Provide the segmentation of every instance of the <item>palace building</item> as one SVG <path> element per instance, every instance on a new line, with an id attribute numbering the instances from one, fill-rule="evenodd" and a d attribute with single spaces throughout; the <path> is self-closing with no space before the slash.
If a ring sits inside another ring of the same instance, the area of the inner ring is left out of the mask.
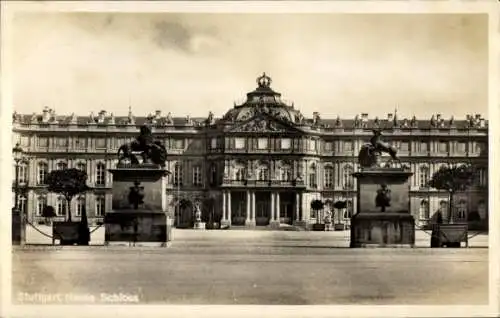
<path id="1" fill-rule="evenodd" d="M 455 220 L 466 221 L 472 213 L 487 221 L 488 209 L 488 122 L 479 115 L 467 115 L 465 119 L 444 118 L 438 113 L 427 119 L 399 118 L 396 111 L 384 118 L 369 118 L 367 113 L 351 118 L 323 118 L 316 112 L 308 118 L 292 103 L 286 101 L 271 87 L 271 78 L 264 74 L 257 79 L 257 88 L 248 93 L 243 103 L 233 105 L 222 118 L 215 118 L 211 111 L 206 118 L 174 117 L 169 113 L 159 110 L 148 116 L 136 117 L 129 108 L 128 116 L 115 116 L 104 111 L 86 116 L 60 115 L 46 107 L 41 114 L 13 114 L 13 141 L 23 148 L 25 157 L 20 166 L 19 181 L 20 186 L 19 205 L 26 213 L 30 222 L 41 222 L 43 206 L 50 205 L 54 207 L 59 218 L 64 218 L 67 212 L 65 198 L 46 191 L 45 177 L 52 169 L 77 168 L 87 171 L 90 191 L 71 200 L 72 219 L 78 220 L 85 208 L 90 223 L 101 222 L 106 211 L 111 209 L 111 195 L 112 175 L 107 170 L 116 167 L 118 148 L 138 135 L 140 125 L 150 124 L 156 137 L 163 140 L 168 152 L 167 168 L 171 173 L 167 181 L 165 194 L 177 227 L 189 226 L 193 220 L 193 202 L 202 203 L 203 219 L 234 226 L 277 226 L 281 224 L 293 224 L 301 226 L 323 221 L 310 207 L 312 199 L 320 199 L 327 203 L 325 209 L 332 209 L 332 203 L 339 200 L 347 201 L 347 208 L 334 213 L 334 223 L 348 223 L 350 215 L 356 212 L 356 181 L 351 174 L 358 169 L 357 156 L 359 149 L 372 135 L 371 129 L 379 128 L 383 130 L 384 139 L 397 147 L 400 159 L 411 168 L 410 208 L 418 226 L 426 224 L 437 210 L 448 213 L 448 194 L 428 187 L 427 182 L 441 165 L 472 163 L 479 171 L 475 184 L 467 191 L 456 196 L 452 212 Z M 303 105 L 303 110 L 314 105 Z"/>

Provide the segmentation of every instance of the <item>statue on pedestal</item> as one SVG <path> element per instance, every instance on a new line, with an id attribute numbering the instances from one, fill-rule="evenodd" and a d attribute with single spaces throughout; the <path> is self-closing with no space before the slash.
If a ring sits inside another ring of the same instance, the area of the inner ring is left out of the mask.
<path id="1" fill-rule="evenodd" d="M 382 134 L 380 130 L 373 130 L 373 135 L 371 139 L 370 138 L 370 143 L 363 145 L 358 155 L 358 161 L 361 167 L 369 168 L 378 166 L 380 161 L 380 157 L 382 153 L 387 153 L 391 156 L 391 160 L 394 161 L 399 162 L 399 158 L 397 156 L 397 149 L 391 145 L 385 142 L 381 138 Z"/>
<path id="2" fill-rule="evenodd" d="M 200 205 L 198 202 L 195 206 L 195 222 L 199 223 L 199 222 L 203 221 L 201 219 L 201 214 L 202 214 L 201 210 Z"/>
<path id="3" fill-rule="evenodd" d="M 154 140 L 150 127 L 145 125 L 140 128 L 140 135 L 132 142 L 123 144 L 118 150 L 119 163 L 121 163 L 125 160 L 129 160 L 131 164 L 139 164 L 138 156 L 142 157 L 142 163 L 150 163 L 159 165 L 163 168 L 165 165 L 167 153 L 165 146 L 158 140 Z"/>

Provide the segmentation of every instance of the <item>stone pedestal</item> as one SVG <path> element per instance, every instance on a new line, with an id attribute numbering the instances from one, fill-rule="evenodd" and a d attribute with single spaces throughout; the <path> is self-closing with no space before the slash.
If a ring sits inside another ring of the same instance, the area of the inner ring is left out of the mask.
<path id="1" fill-rule="evenodd" d="M 415 243 L 415 224 L 414 219 L 410 212 L 409 187 L 409 178 L 413 173 L 401 168 L 378 168 L 376 169 L 367 169 L 353 174 L 357 179 L 358 183 L 357 192 L 357 209 L 358 213 L 353 216 L 351 220 L 351 247 L 400 247 L 404 246 L 409 247 L 413 247 Z M 382 193 L 386 193 L 388 200 L 384 200 Z"/>
<path id="2" fill-rule="evenodd" d="M 206 223 L 204 222 L 195 222 L 193 228 L 195 229 L 202 230 L 206 229 Z"/>
<path id="3" fill-rule="evenodd" d="M 157 165 L 147 164 L 137 165 L 120 165 L 115 169 L 109 169 L 113 176 L 112 199 L 112 209 L 106 212 L 105 219 L 105 245 L 133 245 L 166 246 L 171 239 L 171 231 L 172 223 L 169 219 L 167 208 L 165 182 L 168 172 Z M 131 191 L 139 192 L 143 195 L 142 202 L 136 202 L 130 197 Z"/>
<path id="4" fill-rule="evenodd" d="M 269 226 L 273 229 L 277 229 L 280 228 L 280 221 L 272 220 L 269 222 Z"/>

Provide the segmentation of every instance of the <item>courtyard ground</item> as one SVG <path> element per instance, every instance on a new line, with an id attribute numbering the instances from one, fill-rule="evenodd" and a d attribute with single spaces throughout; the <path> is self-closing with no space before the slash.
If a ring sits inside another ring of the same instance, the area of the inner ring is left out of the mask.
<path id="1" fill-rule="evenodd" d="M 473 305 L 488 304 L 488 251 L 487 247 L 488 235 L 479 235 L 473 238 L 468 249 L 429 249 L 429 235 L 417 230 L 417 248 L 379 249 L 348 249 L 348 232 L 315 232 L 230 230 L 212 231 L 174 230 L 174 240 L 169 248 L 89 246 L 85 247 L 31 246 L 13 250 L 13 301 L 31 302 L 36 294 L 50 295 L 55 293 L 71 295 L 71 302 L 83 302 L 90 295 L 98 301 L 109 302 L 111 298 L 102 298 L 100 294 L 125 296 L 122 301 L 132 300 L 150 304 L 270 304 L 296 305 L 313 304 L 366 304 Z M 93 234 L 94 243 L 98 244 L 98 235 L 103 235 L 101 229 Z M 31 229 L 28 233 L 28 242 L 34 243 L 35 237 Z"/>

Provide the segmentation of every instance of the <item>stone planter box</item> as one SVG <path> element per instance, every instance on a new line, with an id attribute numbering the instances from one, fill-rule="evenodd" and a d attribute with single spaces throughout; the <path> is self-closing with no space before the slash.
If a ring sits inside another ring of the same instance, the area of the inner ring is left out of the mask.
<path id="1" fill-rule="evenodd" d="M 466 223 L 461 224 L 438 224 L 433 226 L 431 238 L 431 247 L 461 247 L 461 243 L 464 242 L 467 248 L 468 244 L 468 227 Z"/>
<path id="2" fill-rule="evenodd" d="M 325 224 L 312 224 L 311 230 L 312 229 L 314 231 L 325 231 Z"/>
<path id="3" fill-rule="evenodd" d="M 61 245 L 73 245 L 78 243 L 79 235 L 79 222 L 55 221 L 54 220 L 52 228 L 53 232 L 52 236 L 54 240 L 59 240 Z"/>
<path id="4" fill-rule="evenodd" d="M 334 225 L 334 230 L 337 231 L 342 231 L 347 228 L 344 224 L 340 223 L 338 223 Z"/>

